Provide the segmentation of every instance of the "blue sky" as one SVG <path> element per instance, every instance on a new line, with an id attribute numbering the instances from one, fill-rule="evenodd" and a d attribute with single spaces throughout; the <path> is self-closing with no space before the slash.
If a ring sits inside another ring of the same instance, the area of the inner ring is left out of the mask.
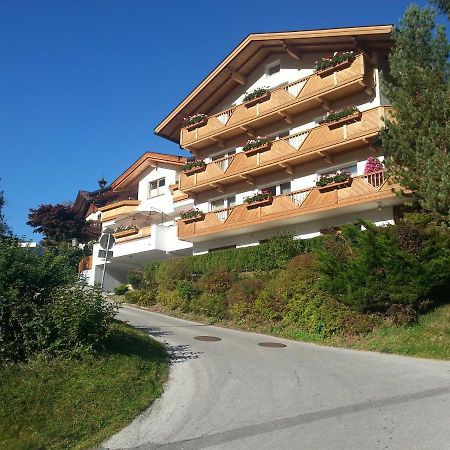
<path id="1" fill-rule="evenodd" d="M 233 0 L 222 2 L 201 1 L 101 0 L 0 0 L 0 186 L 5 191 L 7 220 L 17 235 L 39 239 L 26 224 L 28 209 L 40 204 L 73 201 L 79 189 L 92 190 L 97 188 L 97 180 L 104 176 L 110 183 L 145 151 L 181 153 L 177 145 L 153 135 L 153 128 L 249 33 L 392 23 L 397 24 L 410 1 L 398 0 L 380 0 L 369 2 L 358 0 L 335 1 L 331 0 L 314 1 L 286 0 L 282 2 Z"/>

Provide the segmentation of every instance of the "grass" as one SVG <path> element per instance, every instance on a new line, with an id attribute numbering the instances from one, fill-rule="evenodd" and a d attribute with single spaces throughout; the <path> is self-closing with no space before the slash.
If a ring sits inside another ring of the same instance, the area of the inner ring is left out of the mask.
<path id="1" fill-rule="evenodd" d="M 48 361 L 36 359 L 26 364 L 16 364 L 3 367 L 0 371 L 0 448 L 17 450 L 34 449 L 81 449 L 97 445 L 127 424 L 150 405 L 161 393 L 168 374 L 167 354 L 163 346 L 146 335 L 123 324 L 116 323 L 104 352 L 96 357 L 86 357 L 81 360 L 56 360 Z"/>

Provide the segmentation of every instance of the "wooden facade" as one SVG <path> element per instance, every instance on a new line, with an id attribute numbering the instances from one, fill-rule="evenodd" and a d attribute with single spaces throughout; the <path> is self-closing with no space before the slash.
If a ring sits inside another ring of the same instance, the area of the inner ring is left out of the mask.
<path id="1" fill-rule="evenodd" d="M 199 240 L 205 236 L 212 237 L 223 234 L 232 230 L 238 229 L 244 232 L 246 228 L 255 227 L 270 223 L 274 226 L 280 226 L 301 221 L 301 217 L 310 214 L 315 214 L 339 208 L 347 207 L 370 202 L 376 202 L 397 196 L 393 190 L 399 186 L 393 186 L 385 179 L 383 171 L 354 177 L 349 185 L 323 191 L 316 187 L 312 187 L 274 197 L 271 204 L 250 209 L 244 204 L 212 212 L 206 213 L 203 220 L 188 224 L 178 220 L 178 238 L 193 241 Z"/>
<path id="2" fill-rule="evenodd" d="M 139 200 L 124 200 L 113 203 L 111 203 L 99 209 L 101 213 L 101 221 L 105 222 L 113 220 L 118 216 L 122 214 L 127 214 L 131 213 L 135 211 L 140 202 Z"/>

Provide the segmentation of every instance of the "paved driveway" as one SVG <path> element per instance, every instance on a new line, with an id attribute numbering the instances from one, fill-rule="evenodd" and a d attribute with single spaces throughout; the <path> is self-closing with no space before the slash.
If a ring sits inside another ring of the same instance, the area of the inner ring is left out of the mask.
<path id="1" fill-rule="evenodd" d="M 175 449 L 324 449 L 399 449 L 404 450 L 427 449 L 450 449 L 450 363 L 358 351 L 330 348 L 205 325 L 173 318 L 129 307 L 122 307 L 119 318 L 167 343 L 173 358 L 170 380 L 163 395 L 153 406 L 130 425 L 103 444 L 104 448 Z M 286 347 L 265 347 L 258 345 L 265 342 L 286 344 Z M 197 340 L 198 336 L 212 336 L 222 340 L 209 341 Z"/>

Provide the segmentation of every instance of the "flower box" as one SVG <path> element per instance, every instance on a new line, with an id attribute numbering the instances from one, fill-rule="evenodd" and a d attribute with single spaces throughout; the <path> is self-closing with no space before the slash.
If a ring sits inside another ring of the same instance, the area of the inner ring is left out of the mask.
<path id="1" fill-rule="evenodd" d="M 205 165 L 194 167 L 192 168 L 187 170 L 183 170 L 183 173 L 188 176 L 201 172 L 203 172 L 206 168 L 206 164 L 203 164 Z"/>
<path id="2" fill-rule="evenodd" d="M 138 234 L 139 230 L 140 229 L 135 228 L 131 229 L 114 232 L 113 235 L 116 239 L 125 237 L 133 235 Z"/>
<path id="3" fill-rule="evenodd" d="M 268 206 L 266 205 L 271 205 L 273 201 L 273 197 L 269 197 L 269 198 L 263 200 L 251 202 L 252 203 L 247 203 L 247 209 L 253 209 L 259 207 Z"/>
<path id="4" fill-rule="evenodd" d="M 272 92 L 268 91 L 263 94 L 257 97 L 250 100 L 248 100 L 243 103 L 246 108 L 249 108 L 259 103 L 266 101 L 270 99 L 271 93 Z"/>
<path id="5" fill-rule="evenodd" d="M 183 218 L 180 219 L 183 223 L 188 224 L 204 220 L 205 216 L 205 214 L 203 213 L 192 217 L 186 218 L 183 219 Z"/>
<path id="6" fill-rule="evenodd" d="M 187 125 L 185 125 L 186 130 L 189 131 L 193 131 L 194 129 L 202 127 L 206 125 L 208 121 L 208 117 L 204 117 L 204 118 L 197 122 Z"/>
<path id="7" fill-rule="evenodd" d="M 335 72 L 336 71 L 341 70 L 347 68 L 352 64 L 353 60 L 354 59 L 349 59 L 345 61 L 343 61 L 333 66 L 320 70 L 316 71 L 315 73 L 319 75 L 321 78 L 329 75 Z"/>
<path id="8" fill-rule="evenodd" d="M 353 179 L 352 177 L 351 177 L 344 181 L 336 182 L 323 186 L 317 186 L 317 188 L 320 192 L 324 192 L 336 189 L 340 189 L 342 188 L 351 186 Z"/>
<path id="9" fill-rule="evenodd" d="M 249 156 L 266 151 L 270 149 L 272 145 L 272 142 L 267 142 L 257 147 L 246 150 L 244 150 L 244 153 L 247 155 L 245 156 Z"/>
<path id="10" fill-rule="evenodd" d="M 360 110 L 349 115 L 337 120 L 330 122 L 327 123 L 327 125 L 330 130 L 333 129 L 340 127 L 341 125 L 356 121 L 361 120 L 362 114 Z"/>

